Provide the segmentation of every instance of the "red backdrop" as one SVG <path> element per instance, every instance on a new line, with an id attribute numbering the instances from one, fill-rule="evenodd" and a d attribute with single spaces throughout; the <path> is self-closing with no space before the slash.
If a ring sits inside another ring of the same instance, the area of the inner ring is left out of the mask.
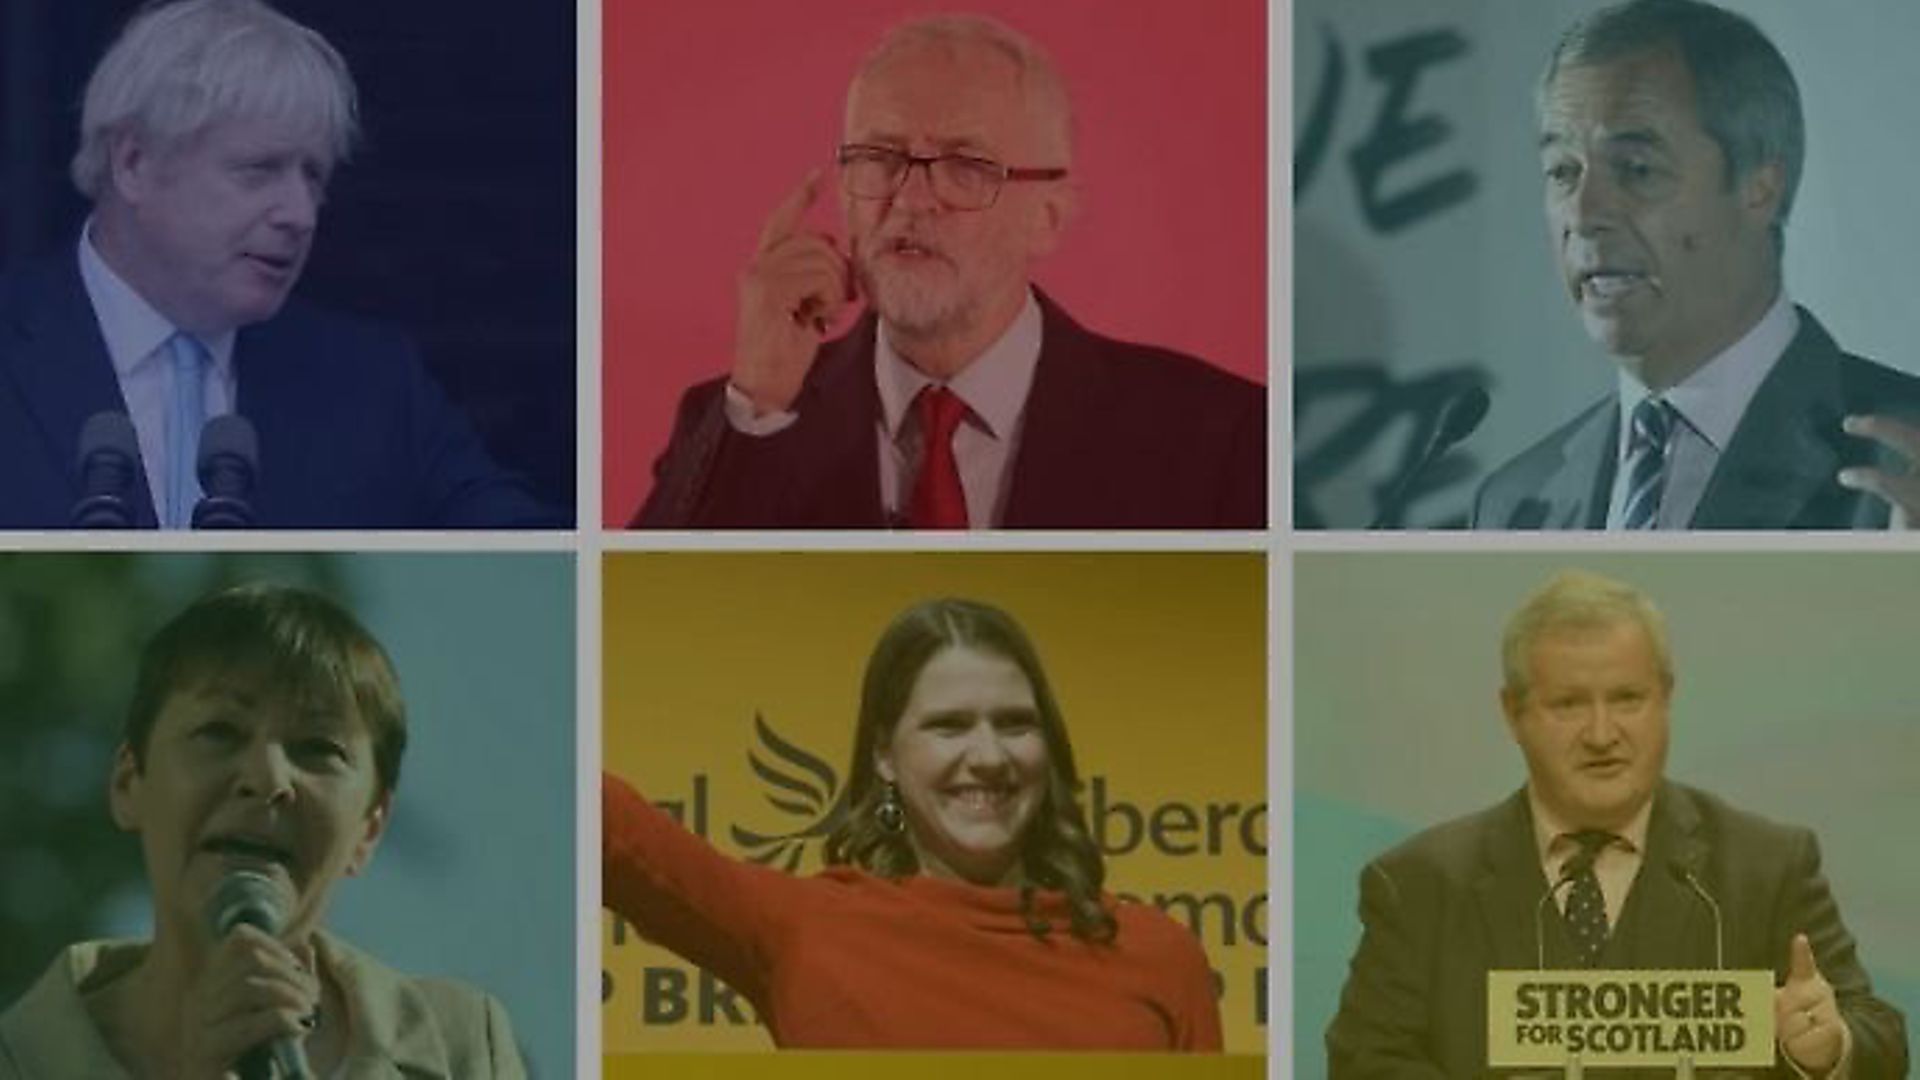
<path id="1" fill-rule="evenodd" d="M 1076 110 L 1075 162 L 1081 205 L 1058 250 L 1037 267 L 1036 279 L 1082 323 L 1106 335 L 1175 347 L 1261 382 L 1266 380 L 1266 15 L 1262 0 L 678 0 L 604 0 L 603 514 L 609 527 L 625 525 L 651 487 L 651 463 L 666 443 L 677 398 L 694 381 L 723 374 L 729 367 L 737 275 L 750 256 L 765 218 L 811 167 L 827 165 L 840 136 L 845 87 L 856 66 L 888 27 L 914 15 L 964 8 L 1001 18 L 1046 47 L 1064 72 Z M 827 186 L 812 216 L 841 234 L 837 193 Z"/>

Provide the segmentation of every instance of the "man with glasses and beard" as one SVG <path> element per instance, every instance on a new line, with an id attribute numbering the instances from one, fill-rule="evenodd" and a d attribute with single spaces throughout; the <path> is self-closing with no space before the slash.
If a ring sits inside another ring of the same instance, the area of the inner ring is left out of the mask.
<path id="1" fill-rule="evenodd" d="M 844 140 L 835 158 L 848 239 L 808 230 L 800 222 L 826 180 L 814 172 L 773 212 L 741 281 L 732 370 L 687 392 L 637 526 L 659 528 L 1265 528 L 1265 406 L 1261 387 L 1182 354 L 1103 338 L 1081 327 L 1028 280 L 1031 262 L 1056 246 L 1074 209 L 1070 105 L 1060 76 L 1039 47 L 1005 25 L 975 16 L 949 16 L 911 22 L 893 30 L 863 64 L 848 92 Z M 849 334 L 824 342 L 838 313 L 857 302 L 868 309 Z"/>

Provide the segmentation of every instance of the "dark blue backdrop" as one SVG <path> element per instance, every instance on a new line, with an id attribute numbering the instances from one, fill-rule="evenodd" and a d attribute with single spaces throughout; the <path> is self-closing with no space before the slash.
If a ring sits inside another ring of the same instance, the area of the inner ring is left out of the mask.
<path id="1" fill-rule="evenodd" d="M 281 0 L 275 6 L 325 35 L 346 58 L 358 83 L 365 139 L 350 165 L 336 174 L 300 293 L 321 303 L 404 326 L 420 343 L 435 377 L 474 420 L 498 460 L 529 475 L 545 499 L 570 508 L 575 503 L 575 4 L 439 0 L 340 3 L 327 0 Z M 142 5 L 135 0 L 0 0 L 0 267 L 69 244 L 88 207 L 65 175 L 77 138 L 79 103 L 90 69 L 128 17 Z"/>

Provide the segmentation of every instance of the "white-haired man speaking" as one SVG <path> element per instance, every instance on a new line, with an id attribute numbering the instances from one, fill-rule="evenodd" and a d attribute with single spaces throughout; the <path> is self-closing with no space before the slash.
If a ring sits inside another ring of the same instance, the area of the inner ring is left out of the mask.
<path id="1" fill-rule="evenodd" d="M 469 423 L 430 380 L 410 342 L 392 331 L 324 312 L 289 298 L 310 254 L 330 178 L 356 141 L 356 91 L 344 59 L 323 37 L 256 0 L 181 0 L 143 9 L 105 54 L 87 86 L 72 178 L 94 207 L 72 248 L 0 280 L 0 509 L 0 528 L 194 527 L 210 494 L 238 501 L 239 524 L 297 528 L 446 528 L 556 525 L 555 515 L 494 464 Z M 217 430 L 222 451 L 245 467 L 241 481 L 208 477 L 202 435 Z M 124 465 L 117 488 L 111 464 L 116 453 Z M 248 422 L 208 427 L 229 414 Z"/>
<path id="2" fill-rule="evenodd" d="M 1170 350 L 1113 341 L 1084 329 L 1030 283 L 1031 263 L 1058 245 L 1075 208 L 1070 109 L 1064 83 L 1043 50 L 1008 26 L 977 16 L 946 16 L 904 23 L 884 39 L 852 79 L 834 170 L 847 237 L 810 230 L 802 218 L 830 182 L 814 172 L 772 213 L 740 282 L 732 370 L 687 392 L 637 526 L 679 528 L 1265 528 L 1265 396 L 1255 384 Z M 839 313 L 860 302 L 868 311 L 844 337 L 825 340 Z"/>

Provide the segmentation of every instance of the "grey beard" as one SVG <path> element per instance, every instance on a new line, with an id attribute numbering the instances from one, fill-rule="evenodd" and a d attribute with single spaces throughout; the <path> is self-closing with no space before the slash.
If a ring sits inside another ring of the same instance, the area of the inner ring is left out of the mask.
<path id="1" fill-rule="evenodd" d="M 860 269 L 861 287 L 880 316 L 887 321 L 891 332 L 908 340 L 935 340 L 964 333 L 972 326 L 975 316 L 972 306 L 962 298 L 951 296 L 935 299 L 922 294 L 909 300 L 898 294 L 903 291 L 918 291 L 897 285 L 890 287 L 863 265 Z"/>

